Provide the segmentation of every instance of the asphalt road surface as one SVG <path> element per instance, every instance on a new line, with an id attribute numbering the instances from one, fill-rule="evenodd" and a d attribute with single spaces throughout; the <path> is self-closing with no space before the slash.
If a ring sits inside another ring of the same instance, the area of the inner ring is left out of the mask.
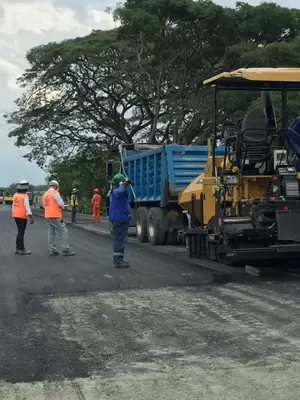
<path id="1" fill-rule="evenodd" d="M 127 258 L 132 266 L 127 270 L 114 270 L 111 265 L 111 239 L 107 236 L 100 236 L 69 226 L 70 242 L 78 256 L 67 258 L 49 256 L 47 250 L 47 233 L 44 221 L 39 218 L 27 231 L 26 244 L 33 252 L 32 256 L 22 257 L 14 255 L 15 226 L 6 207 L 0 207 L 0 399 L 29 400 L 113 400 L 242 400 L 295 400 L 299 400 L 300 346 L 300 275 L 297 271 L 258 278 L 249 277 L 240 273 L 218 272 L 192 264 L 175 250 L 156 251 L 153 247 L 129 243 Z"/>

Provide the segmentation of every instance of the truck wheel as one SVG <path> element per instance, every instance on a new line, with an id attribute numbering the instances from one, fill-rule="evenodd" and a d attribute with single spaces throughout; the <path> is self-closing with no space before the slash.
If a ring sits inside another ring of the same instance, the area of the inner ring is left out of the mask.
<path id="1" fill-rule="evenodd" d="M 148 208 L 144 207 L 140 207 L 137 209 L 136 216 L 136 233 L 137 237 L 140 242 L 147 242 L 149 241 L 148 237 L 147 226 Z"/>
<path id="2" fill-rule="evenodd" d="M 166 214 L 163 209 L 156 207 L 152 208 L 151 208 L 148 214 L 148 219 L 147 223 L 148 233 L 149 242 L 154 245 L 160 245 L 164 244 L 166 236 L 166 231 L 164 221 L 166 217 Z"/>

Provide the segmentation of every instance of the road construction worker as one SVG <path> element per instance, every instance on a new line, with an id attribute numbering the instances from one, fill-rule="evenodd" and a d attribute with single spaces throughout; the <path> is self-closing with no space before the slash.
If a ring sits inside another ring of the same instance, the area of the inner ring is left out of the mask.
<path id="1" fill-rule="evenodd" d="M 34 222 L 29 202 L 29 198 L 27 193 L 29 189 L 29 181 L 23 180 L 17 185 L 17 192 L 13 195 L 12 211 L 12 215 L 15 220 L 17 227 L 18 233 L 16 239 L 16 249 L 15 253 L 21 255 L 29 255 L 32 253 L 25 249 L 24 242 L 24 237 L 27 225 L 27 221 L 29 217 L 30 223 L 31 224 L 35 223 Z"/>
<path id="2" fill-rule="evenodd" d="M 71 213 L 72 223 L 74 223 L 76 222 L 77 206 L 78 205 L 77 192 L 78 192 L 76 188 L 75 187 L 72 191 L 71 196 L 71 201 L 72 211 Z"/>
<path id="3" fill-rule="evenodd" d="M 128 186 L 131 182 L 121 174 L 116 174 L 112 180 L 113 186 L 110 193 L 109 220 L 112 225 L 113 243 L 113 263 L 115 268 L 129 268 L 129 263 L 124 261 L 124 254 L 127 241 L 129 224 L 131 219 L 131 209 L 128 200 Z"/>
<path id="4" fill-rule="evenodd" d="M 99 193 L 99 189 L 97 188 L 94 189 L 94 194 L 92 198 L 91 202 L 93 217 L 93 222 L 96 223 L 100 223 L 100 213 L 101 201 L 102 199 L 100 194 Z"/>
<path id="5" fill-rule="evenodd" d="M 68 231 L 62 217 L 62 211 L 64 204 L 59 192 L 59 185 L 57 181 L 54 180 L 49 183 L 49 189 L 44 193 L 43 197 L 43 201 L 45 213 L 45 218 L 48 225 L 48 240 L 49 252 L 51 256 L 55 256 L 60 254 L 56 248 L 56 233 L 58 232 L 62 238 L 62 256 L 72 256 L 76 254 L 70 250 L 68 239 Z"/>

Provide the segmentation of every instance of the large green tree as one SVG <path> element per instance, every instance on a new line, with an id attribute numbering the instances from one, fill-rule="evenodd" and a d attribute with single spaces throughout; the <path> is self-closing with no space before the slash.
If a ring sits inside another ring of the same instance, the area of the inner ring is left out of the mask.
<path id="1" fill-rule="evenodd" d="M 130 143 L 135 135 L 145 128 L 143 117 L 136 106 L 136 100 L 133 94 L 127 89 L 125 80 L 116 78 L 130 49 L 126 49 L 127 43 L 121 43 L 117 40 L 115 31 L 108 32 L 94 32 L 87 37 L 81 38 L 60 43 L 52 43 L 32 49 L 26 56 L 31 66 L 23 75 L 19 81 L 25 90 L 24 94 L 17 102 L 18 110 L 7 116 L 9 122 L 18 126 L 10 132 L 10 136 L 16 138 L 16 146 L 29 146 L 32 150 L 26 157 L 30 159 L 35 159 L 40 165 L 44 164 L 48 156 L 61 157 L 69 157 L 73 155 L 85 145 L 93 146 L 97 145 L 99 149 L 111 149 L 119 141 Z"/>
<path id="2" fill-rule="evenodd" d="M 70 163 L 79 153 L 79 159 L 90 148 L 101 154 L 106 150 L 110 155 L 120 142 L 130 143 L 140 141 L 152 143 L 174 142 L 188 144 L 204 141 L 209 133 L 211 121 L 211 105 L 210 92 L 201 87 L 202 80 L 224 70 L 255 66 L 299 66 L 299 51 L 300 11 L 287 9 L 271 3 L 258 6 L 251 6 L 245 3 L 238 3 L 235 9 L 221 7 L 208 0 L 197 1 L 187 0 L 128 0 L 114 11 L 114 16 L 120 27 L 110 31 L 94 31 L 88 36 L 58 43 L 51 43 L 30 50 L 27 55 L 29 66 L 19 81 L 25 92 L 16 102 L 18 110 L 6 116 L 8 122 L 14 126 L 9 135 L 16 140 L 16 145 L 30 147 L 30 152 L 25 156 L 43 166 L 49 158 Z M 220 122 L 228 118 L 241 117 L 258 96 L 246 93 L 242 96 L 233 93 L 221 95 L 219 103 Z M 295 107 L 298 101 L 295 97 Z"/>
<path id="3" fill-rule="evenodd" d="M 144 100 L 144 106 L 151 118 L 151 127 L 148 138 L 149 142 L 165 141 L 189 144 L 197 137 L 201 137 L 209 124 L 210 116 L 210 102 L 207 95 L 200 95 L 195 91 L 196 85 L 209 75 L 219 70 L 224 58 L 224 51 L 235 42 L 234 10 L 224 8 L 209 1 L 194 2 L 187 0 L 128 0 L 124 6 L 120 6 L 115 12 L 115 17 L 122 23 L 119 32 L 119 37 L 131 38 L 135 55 L 133 61 L 135 70 L 138 71 L 139 80 L 143 85 L 138 86 L 139 94 Z M 160 116 L 161 110 L 166 112 Z"/>

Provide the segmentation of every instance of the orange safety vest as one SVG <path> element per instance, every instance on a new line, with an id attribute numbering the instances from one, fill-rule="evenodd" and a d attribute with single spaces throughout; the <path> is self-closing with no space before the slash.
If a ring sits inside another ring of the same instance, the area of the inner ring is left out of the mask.
<path id="1" fill-rule="evenodd" d="M 43 201 L 45 212 L 45 217 L 46 219 L 53 218 L 62 218 L 62 208 L 58 206 L 58 205 L 54 197 L 56 194 L 58 192 L 52 189 L 44 193 L 43 197 Z"/>
<path id="2" fill-rule="evenodd" d="M 15 193 L 13 197 L 12 214 L 13 218 L 17 218 L 28 219 L 25 207 L 24 202 L 25 197 L 28 197 L 27 193 Z"/>
<path id="3" fill-rule="evenodd" d="M 92 202 L 91 202 L 93 207 L 98 208 L 100 208 L 101 200 L 101 195 L 99 194 L 94 194 L 92 198 Z"/>

